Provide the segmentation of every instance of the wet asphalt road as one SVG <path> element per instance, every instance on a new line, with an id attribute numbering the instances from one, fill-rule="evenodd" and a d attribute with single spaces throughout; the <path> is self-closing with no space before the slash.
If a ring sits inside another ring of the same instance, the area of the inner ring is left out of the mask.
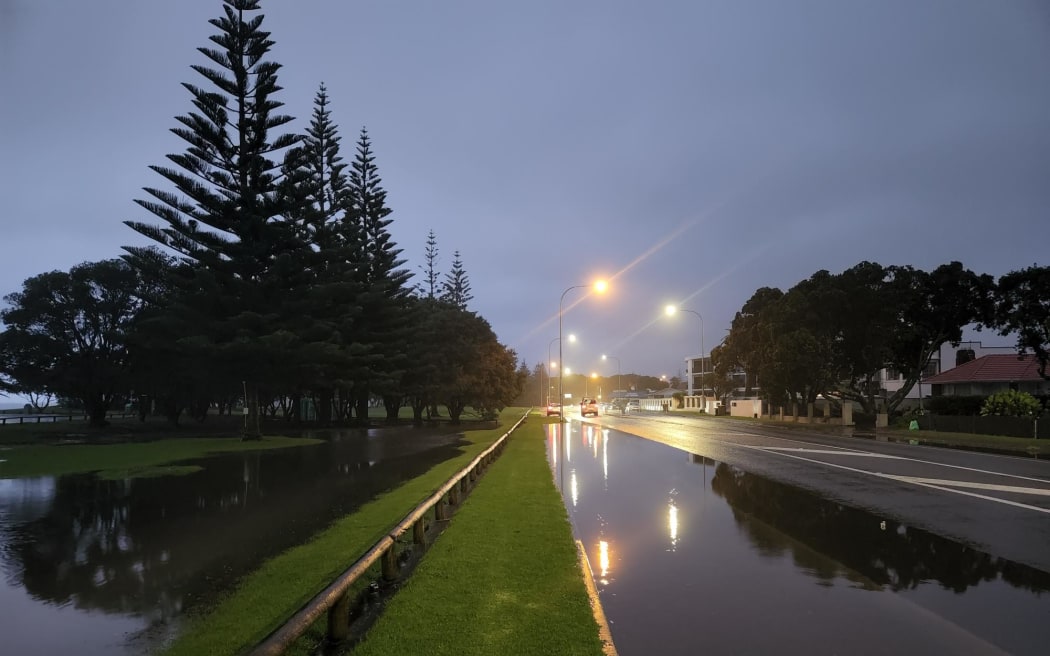
<path id="1" fill-rule="evenodd" d="M 808 432 L 796 428 L 786 429 L 723 419 L 642 414 L 626 416 L 607 415 L 584 421 L 703 455 L 775 481 L 806 489 L 819 495 L 966 544 L 987 553 L 1050 573 L 1050 461 L 952 450 Z"/>

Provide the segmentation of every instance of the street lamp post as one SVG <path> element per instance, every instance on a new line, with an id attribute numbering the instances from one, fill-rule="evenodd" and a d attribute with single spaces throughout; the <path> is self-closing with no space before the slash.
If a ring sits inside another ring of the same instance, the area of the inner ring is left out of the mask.
<path id="1" fill-rule="evenodd" d="M 559 361 L 559 367 L 563 362 L 562 355 L 562 348 L 563 344 L 561 343 L 563 320 L 563 302 L 566 295 L 574 289 L 592 287 L 592 285 L 576 285 L 570 287 L 563 291 L 559 300 L 558 321 Z M 593 289 L 599 293 L 603 293 L 606 289 L 607 285 L 605 281 L 599 280 L 593 284 Z M 563 383 L 564 375 L 559 375 L 559 403 L 564 404 Z M 564 422 L 564 411 L 559 418 Z"/>
<path id="2" fill-rule="evenodd" d="M 668 316 L 672 316 L 679 311 L 689 313 L 695 315 L 699 319 L 700 333 L 700 348 L 701 380 L 701 392 L 704 397 L 704 412 L 707 408 L 706 403 L 705 368 L 704 341 L 704 336 L 703 319 L 700 313 L 692 310 L 679 308 L 674 305 L 666 305 L 665 312 Z"/>
<path id="3" fill-rule="evenodd" d="M 620 365 L 620 361 L 618 357 L 612 356 L 608 356 L 604 354 L 601 356 L 602 360 L 611 359 L 616 360 L 617 366 L 617 386 L 618 390 L 622 391 L 621 378 Z"/>
<path id="4" fill-rule="evenodd" d="M 547 373 L 548 384 L 546 392 L 547 400 L 547 405 L 550 405 L 550 401 L 549 397 L 550 393 L 550 377 L 551 379 L 550 371 L 553 364 L 551 358 L 551 347 L 554 342 L 560 342 L 560 337 L 551 339 L 548 345 L 548 355 L 546 363 L 547 363 L 546 369 Z M 559 369 L 560 367 L 560 360 L 559 362 Z"/>

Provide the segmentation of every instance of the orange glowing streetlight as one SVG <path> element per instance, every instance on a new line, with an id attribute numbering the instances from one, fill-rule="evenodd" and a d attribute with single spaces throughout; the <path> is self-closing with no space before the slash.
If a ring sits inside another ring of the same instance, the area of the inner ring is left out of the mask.
<path id="1" fill-rule="evenodd" d="M 559 347 L 559 362 L 563 362 L 562 351 L 562 343 L 561 338 L 562 334 L 563 314 L 563 304 L 565 296 L 574 289 L 590 287 L 596 293 L 601 294 L 608 290 L 608 283 L 604 280 L 600 279 L 590 285 L 576 285 L 565 289 L 560 298 L 558 315 L 559 325 L 558 335 Z M 564 376 L 559 376 L 559 402 L 564 403 L 563 382 Z M 561 421 L 565 421 L 564 414 L 561 417 Z"/>

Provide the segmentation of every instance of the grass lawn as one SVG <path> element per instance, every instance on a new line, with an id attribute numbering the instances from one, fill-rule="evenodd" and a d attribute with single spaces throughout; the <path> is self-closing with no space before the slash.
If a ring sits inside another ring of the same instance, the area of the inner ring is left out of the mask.
<path id="1" fill-rule="evenodd" d="M 353 654 L 375 656 L 412 654 L 491 655 L 587 654 L 601 656 L 603 647 L 589 602 L 568 518 L 544 455 L 545 444 L 541 418 L 533 417 L 512 436 L 502 456 L 495 462 L 412 575 Z"/>
<path id="2" fill-rule="evenodd" d="M 253 646 L 282 623 L 319 591 L 331 582 L 410 511 L 504 433 L 521 415 L 524 409 L 510 408 L 501 414 L 500 429 L 465 432 L 464 437 L 468 443 L 460 456 L 439 464 L 423 475 L 411 480 L 365 504 L 356 512 L 336 522 L 306 543 L 280 554 L 243 579 L 232 593 L 212 608 L 198 609 L 194 617 L 190 618 L 166 653 L 175 655 L 234 654 Z"/>
<path id="3" fill-rule="evenodd" d="M 266 437 L 260 441 L 244 441 L 239 438 L 184 438 L 119 444 L 90 444 L 44 445 L 10 447 L 0 450 L 0 478 L 14 478 L 89 472 L 99 472 L 100 478 L 113 479 L 184 474 L 198 470 L 193 466 L 167 466 L 171 463 L 221 452 L 250 451 L 308 445 L 321 442 L 315 439 L 280 437 Z"/>

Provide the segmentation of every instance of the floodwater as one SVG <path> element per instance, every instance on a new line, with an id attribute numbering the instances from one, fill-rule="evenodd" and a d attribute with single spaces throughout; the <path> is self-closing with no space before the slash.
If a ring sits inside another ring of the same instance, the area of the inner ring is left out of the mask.
<path id="1" fill-rule="evenodd" d="M 206 606 L 266 559 L 297 544 L 379 494 L 457 454 L 458 433 L 435 435 L 431 429 L 387 429 L 318 433 L 324 444 L 252 453 L 222 455 L 194 461 L 205 469 L 192 475 L 120 481 L 100 481 L 93 474 L 0 480 L 0 632 L 4 654 L 142 654 L 171 639 L 184 612 Z"/>
<path id="2" fill-rule="evenodd" d="M 548 454 L 556 484 L 561 488 L 577 538 L 584 544 L 614 641 L 621 656 L 645 654 L 747 654 L 770 653 L 843 654 L 921 653 L 926 654 L 1045 654 L 1050 637 L 1050 574 L 1007 561 L 918 529 L 890 521 L 713 460 L 613 430 L 572 422 L 564 444 L 557 423 L 547 426 Z"/>

